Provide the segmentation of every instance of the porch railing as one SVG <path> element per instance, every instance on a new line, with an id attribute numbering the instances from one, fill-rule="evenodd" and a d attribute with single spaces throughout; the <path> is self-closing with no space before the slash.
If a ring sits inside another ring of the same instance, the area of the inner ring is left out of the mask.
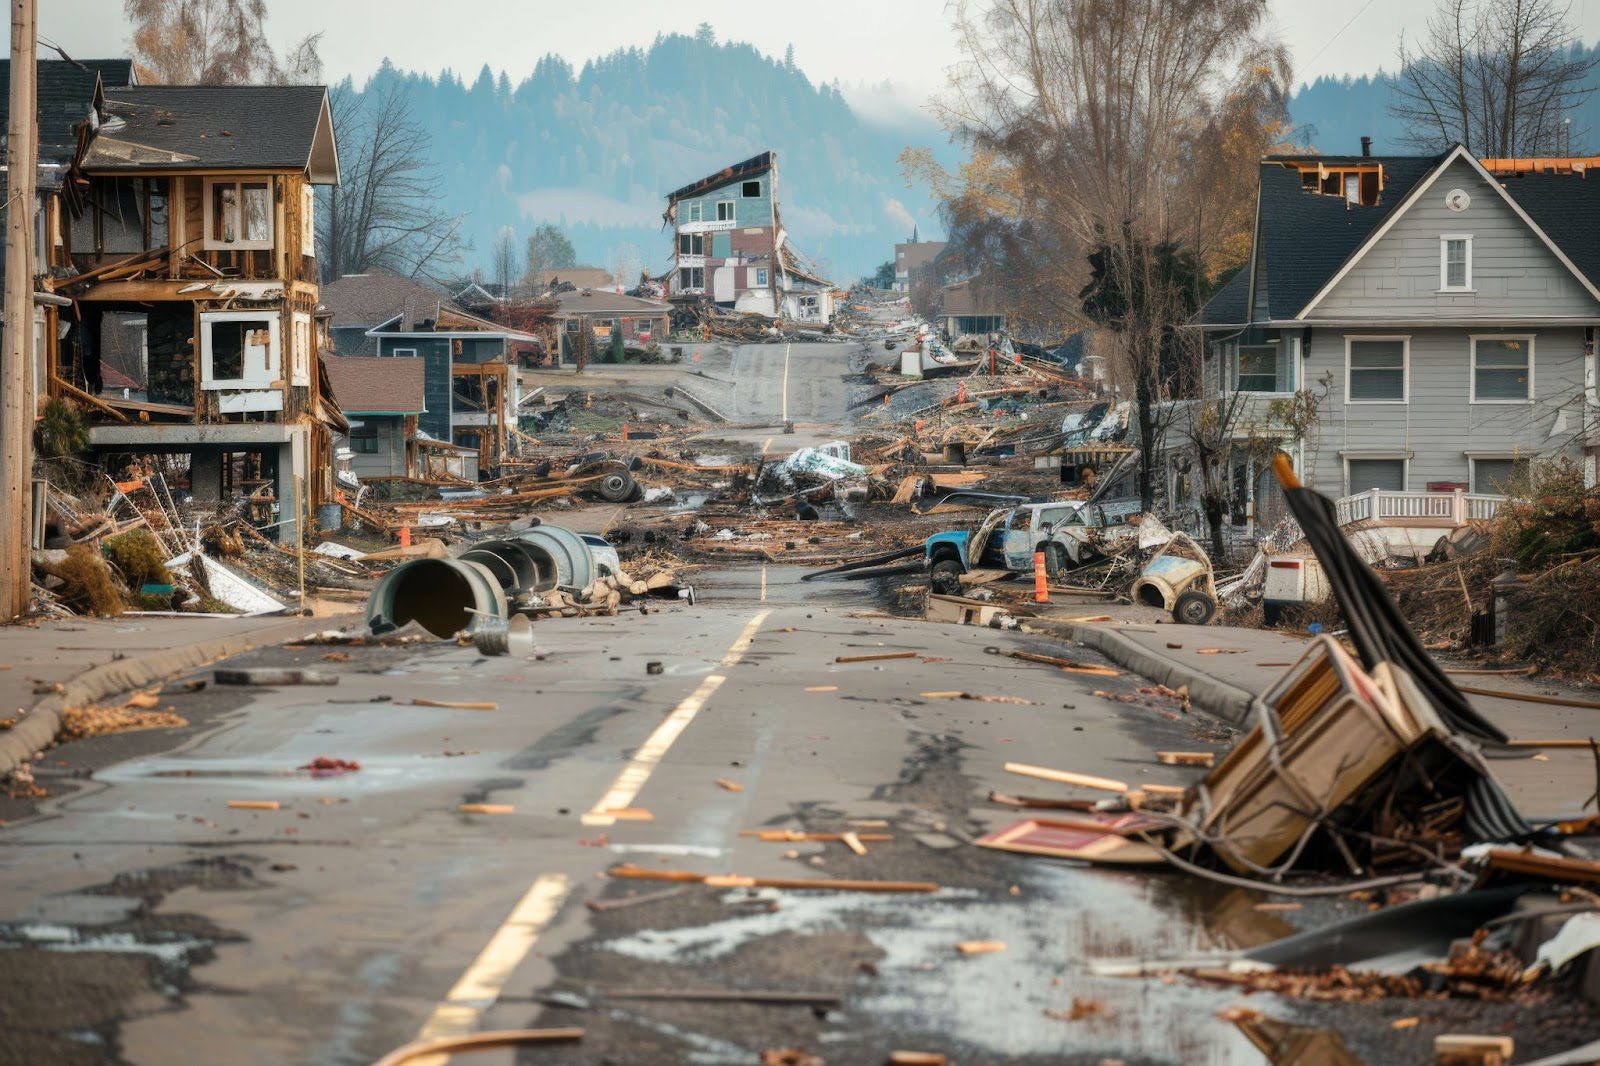
<path id="1" fill-rule="evenodd" d="M 1504 498 L 1498 495 L 1471 493 L 1460 490 L 1449 492 L 1419 492 L 1372 489 L 1368 491 L 1342 498 L 1335 504 L 1340 525 L 1363 521 L 1387 525 L 1460 526 L 1470 521 L 1485 521 L 1493 518 Z"/>

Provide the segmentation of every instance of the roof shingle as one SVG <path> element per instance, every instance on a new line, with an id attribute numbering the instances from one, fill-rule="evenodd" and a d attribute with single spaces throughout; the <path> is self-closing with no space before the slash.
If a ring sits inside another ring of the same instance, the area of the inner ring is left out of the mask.
<path id="1" fill-rule="evenodd" d="M 330 356 L 323 361 L 338 404 L 346 415 L 416 414 L 425 411 L 424 388 L 424 361 L 416 358 L 394 357 Z"/>
<path id="2" fill-rule="evenodd" d="M 182 86 L 160 85 L 109 89 L 106 93 L 107 118 L 85 163 L 96 171 L 132 170 L 177 161 L 201 167 L 227 169 L 279 169 L 311 167 L 319 150 L 331 151 L 331 142 L 319 147 L 327 93 L 324 86 L 266 86 L 254 85 Z"/>

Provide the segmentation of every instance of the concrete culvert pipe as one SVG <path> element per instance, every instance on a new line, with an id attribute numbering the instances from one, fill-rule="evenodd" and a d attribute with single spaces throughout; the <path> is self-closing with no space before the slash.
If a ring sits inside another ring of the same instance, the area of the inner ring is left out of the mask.
<path id="1" fill-rule="evenodd" d="M 541 582 L 553 581 L 553 568 L 546 559 L 543 569 L 540 564 L 542 558 L 529 551 L 525 543 L 515 540 L 490 540 L 474 544 L 459 556 L 461 560 L 474 562 L 484 566 L 493 574 L 508 597 L 513 598 L 524 590 L 541 587 Z M 541 569 L 548 570 L 549 574 L 541 573 Z"/>
<path id="2" fill-rule="evenodd" d="M 507 615 L 507 599 L 500 583 L 489 569 L 479 563 L 460 559 L 417 559 L 400 565 L 383 577 L 374 588 L 366 613 L 367 623 L 374 633 L 384 633 L 415 621 L 436 637 L 447 638 L 461 631 L 475 631 L 483 618 L 502 619 Z"/>
<path id="3" fill-rule="evenodd" d="M 557 586 L 583 588 L 592 584 L 598 574 L 589 548 L 579 536 L 566 528 L 552 525 L 540 525 L 518 535 L 517 539 L 538 565 L 541 582 L 533 587 L 534 591 L 542 592 L 549 591 Z"/>

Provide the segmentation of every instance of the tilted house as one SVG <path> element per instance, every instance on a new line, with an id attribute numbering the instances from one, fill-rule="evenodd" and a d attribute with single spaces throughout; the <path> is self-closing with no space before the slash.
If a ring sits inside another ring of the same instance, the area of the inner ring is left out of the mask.
<path id="1" fill-rule="evenodd" d="M 279 536 L 295 537 L 297 498 L 310 507 L 332 496 L 331 434 L 345 425 L 321 375 L 313 327 L 318 291 L 313 230 L 314 186 L 338 183 L 338 160 L 326 91 L 318 86 L 109 86 L 100 80 L 70 132 L 74 150 L 58 188 L 43 206 L 43 287 L 72 304 L 46 307 L 43 359 L 50 394 L 67 398 L 88 413 L 92 449 L 114 470 L 126 455 L 177 454 L 189 457 L 189 492 L 201 503 L 254 495 L 280 508 Z M 107 333 L 139 336 L 138 356 L 115 369 L 133 400 L 104 396 Z"/>
<path id="2" fill-rule="evenodd" d="M 724 307 L 785 320 L 823 325 L 832 320 L 834 285 L 804 267 L 789 244 L 777 204 L 777 153 L 766 151 L 670 192 L 664 218 L 674 229 L 674 271 L 669 275 L 668 294 L 675 298 L 701 298 Z"/>
<path id="3" fill-rule="evenodd" d="M 1595 340 L 1600 321 L 1600 174 L 1587 173 L 1599 160 L 1479 160 L 1461 146 L 1432 157 L 1268 157 L 1261 162 L 1257 214 L 1250 262 L 1202 310 L 1195 323 L 1206 336 L 1206 383 L 1211 395 L 1247 394 L 1259 423 L 1270 402 L 1305 388 L 1321 399 L 1316 421 L 1304 438 L 1287 444 L 1305 482 L 1340 500 L 1341 518 L 1401 524 L 1452 525 L 1491 515 L 1518 467 L 1534 457 L 1584 457 L 1594 480 Z M 1253 460 L 1233 478 L 1263 514 L 1276 487 L 1268 470 Z"/>

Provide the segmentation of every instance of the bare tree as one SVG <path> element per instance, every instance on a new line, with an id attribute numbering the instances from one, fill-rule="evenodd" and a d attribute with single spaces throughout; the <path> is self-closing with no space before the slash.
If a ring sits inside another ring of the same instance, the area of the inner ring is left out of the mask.
<path id="1" fill-rule="evenodd" d="M 1390 111 L 1407 126 L 1407 141 L 1420 148 L 1437 151 L 1459 141 L 1477 156 L 1506 158 L 1568 154 L 1575 132 L 1581 141 L 1587 131 L 1570 129 L 1570 116 L 1595 88 L 1586 78 L 1600 60 L 1600 55 L 1583 52 L 1569 23 L 1571 6 L 1556 0 L 1443 0 L 1428 22 L 1426 38 L 1415 53 L 1402 42 L 1399 52 L 1401 70 Z"/>
<path id="2" fill-rule="evenodd" d="M 1199 300 L 1208 268 L 1227 259 L 1218 251 L 1248 225 L 1246 208 L 1217 209 L 1217 201 L 1251 201 L 1255 190 L 1249 177 L 1208 185 L 1232 171 L 1218 161 L 1225 148 L 1252 166 L 1280 130 L 1288 75 L 1287 53 L 1261 35 L 1267 0 L 1210 0 L 1202 4 L 1158 4 L 1141 0 L 967 0 L 958 7 L 958 27 L 966 57 L 940 107 L 946 125 L 973 149 L 974 165 L 958 182 L 964 194 L 946 212 L 980 238 L 980 247 L 997 251 L 1020 264 L 999 274 L 1026 278 L 1026 293 L 1068 323 L 1094 321 L 1109 328 L 1116 342 L 1119 384 L 1132 393 L 1141 451 L 1140 493 L 1147 508 L 1153 497 L 1152 467 L 1162 429 L 1160 404 L 1172 394 L 1182 324 Z M 1095 277 L 1086 279 L 1088 254 L 1095 255 Z M 1074 308 L 1072 294 L 1082 291 L 1085 302 Z"/>
<path id="3" fill-rule="evenodd" d="M 491 270 L 494 281 L 499 287 L 498 296 L 503 299 L 511 297 L 513 284 L 520 278 L 520 263 L 517 247 L 517 240 L 514 230 L 508 226 L 503 226 L 497 234 L 491 253 Z"/>
<path id="4" fill-rule="evenodd" d="M 322 68 L 319 50 L 320 34 L 310 35 L 292 44 L 280 58 L 265 35 L 266 0 L 124 0 L 124 12 L 131 25 L 131 49 L 140 81 L 158 84 L 302 84 L 320 81 Z"/>
<path id="5" fill-rule="evenodd" d="M 441 211 L 438 173 L 428 162 L 432 144 L 426 131 L 412 119 L 406 97 L 399 85 L 388 85 L 371 98 L 337 86 L 332 93 L 333 120 L 340 139 L 341 183 L 319 198 L 317 239 L 324 281 L 350 274 L 384 270 L 407 276 L 437 279 L 460 261 L 460 218 Z"/>

